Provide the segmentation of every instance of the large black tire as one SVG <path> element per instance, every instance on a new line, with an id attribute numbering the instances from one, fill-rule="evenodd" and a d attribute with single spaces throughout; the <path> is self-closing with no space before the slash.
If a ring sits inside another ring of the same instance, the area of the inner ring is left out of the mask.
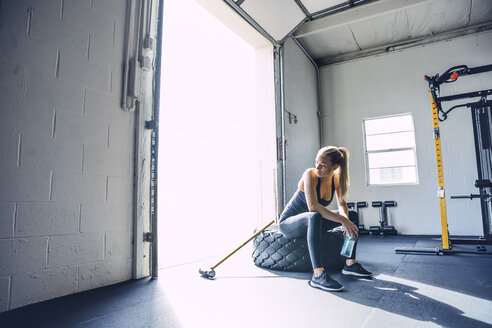
<path id="1" fill-rule="evenodd" d="M 252 256 L 255 264 L 261 267 L 276 270 L 306 272 L 312 270 L 311 260 L 310 260 L 306 238 L 286 238 L 279 230 L 265 230 L 253 240 L 254 250 Z"/>
<path id="2" fill-rule="evenodd" d="M 252 255 L 254 263 L 258 266 L 275 270 L 302 272 L 309 272 L 313 270 L 309 254 L 306 238 L 291 238 L 285 237 L 278 229 L 274 229 L 264 231 L 253 240 L 254 250 Z M 343 233 L 337 230 L 323 233 L 322 238 L 322 242 L 323 256 L 322 260 L 324 268 L 328 270 L 342 270 L 346 258 L 340 255 L 340 251 L 343 243 Z"/>

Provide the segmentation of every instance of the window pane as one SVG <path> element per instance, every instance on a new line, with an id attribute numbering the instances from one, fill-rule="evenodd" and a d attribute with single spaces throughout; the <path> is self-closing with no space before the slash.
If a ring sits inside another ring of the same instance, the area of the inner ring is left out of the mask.
<path id="1" fill-rule="evenodd" d="M 415 156 L 415 138 L 413 120 L 412 114 L 404 114 L 404 115 L 366 119 L 364 122 L 366 162 L 368 175 L 369 185 L 390 184 L 417 183 L 417 167 Z"/>
<path id="2" fill-rule="evenodd" d="M 416 167 L 399 167 L 397 168 L 371 169 L 369 171 L 369 184 L 373 185 L 376 184 L 384 184 L 407 183 L 417 183 L 416 172 Z"/>
<path id="3" fill-rule="evenodd" d="M 411 115 L 401 115 L 401 116 L 373 119 L 368 119 L 364 121 L 366 136 L 376 134 L 396 132 L 403 131 L 413 131 L 413 123 Z"/>
<path id="4" fill-rule="evenodd" d="M 413 131 L 408 132 L 403 132 L 386 134 L 378 135 L 366 136 L 366 150 L 369 151 L 388 149 L 406 148 L 415 146 L 415 140 Z"/>
<path id="5" fill-rule="evenodd" d="M 377 153 L 368 153 L 368 164 L 370 169 L 375 168 L 391 167 L 400 166 L 415 166 L 415 159 L 413 150 L 406 150 L 402 151 L 397 151 Z"/>

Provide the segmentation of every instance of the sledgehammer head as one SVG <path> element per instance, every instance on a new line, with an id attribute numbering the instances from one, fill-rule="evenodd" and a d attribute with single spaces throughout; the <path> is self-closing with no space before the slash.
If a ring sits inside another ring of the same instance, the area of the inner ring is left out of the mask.
<path id="1" fill-rule="evenodd" d="M 205 271 L 201 269 L 199 269 L 199 272 L 202 277 L 208 279 L 214 279 L 215 275 L 215 273 L 214 269 L 210 269 L 210 271 Z"/>

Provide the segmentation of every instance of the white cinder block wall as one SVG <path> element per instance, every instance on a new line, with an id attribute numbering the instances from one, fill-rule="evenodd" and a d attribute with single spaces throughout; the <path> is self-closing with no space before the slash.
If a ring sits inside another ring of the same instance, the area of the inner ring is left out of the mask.
<path id="1" fill-rule="evenodd" d="M 130 279 L 132 275 L 132 219 L 134 115 L 120 109 L 126 1 L 106 0 L 1 0 L 0 5 L 0 93 L 0 180 L 2 187 L 0 191 L 0 312 L 48 299 Z"/>
<path id="2" fill-rule="evenodd" d="M 351 152 L 351 185 L 347 201 L 376 201 L 395 200 L 399 205 L 395 208 L 389 208 L 390 222 L 403 234 L 441 234 L 439 206 L 437 195 L 437 179 L 431 109 L 428 85 L 424 79 L 424 75 L 442 74 L 445 70 L 457 65 L 466 65 L 473 67 L 492 64 L 492 33 L 491 31 L 377 56 L 326 66 L 321 69 L 325 132 L 324 139 L 327 144 L 345 145 Z M 390 115 L 398 113 L 413 113 L 415 128 L 419 184 L 402 186 L 367 186 L 365 173 L 362 119 Z M 482 235 L 482 224 L 479 200 L 450 200 L 451 195 L 478 193 L 473 183 L 477 178 L 470 109 L 457 109 L 450 114 L 448 120 L 440 123 L 441 130 L 449 233 L 457 235 Z M 492 72 L 462 77 L 454 84 L 444 84 L 441 88 L 441 96 L 492 88 Z M 363 223 L 367 225 L 378 225 L 378 210 L 374 208 L 361 209 Z M 465 99 L 459 103 L 477 101 L 472 99 Z M 444 109 L 452 107 L 449 103 L 444 105 Z"/>
<path id="3" fill-rule="evenodd" d="M 316 69 L 314 65 L 294 41 L 289 38 L 284 45 L 284 70 L 285 120 L 285 135 L 288 142 L 286 149 L 286 203 L 295 192 L 299 181 L 303 173 L 306 169 L 314 166 L 316 153 L 319 149 L 319 128 L 317 91 L 317 80 Z M 298 122 L 296 124 L 292 117 L 290 123 L 288 111 L 297 117 Z"/>

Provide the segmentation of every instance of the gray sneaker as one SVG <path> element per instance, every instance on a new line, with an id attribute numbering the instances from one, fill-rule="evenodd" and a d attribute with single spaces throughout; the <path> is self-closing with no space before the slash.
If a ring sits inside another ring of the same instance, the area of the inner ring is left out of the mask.
<path id="1" fill-rule="evenodd" d="M 345 287 L 330 277 L 326 272 L 323 272 L 317 276 L 316 277 L 313 273 L 313 276 L 310 282 L 310 286 L 316 288 L 322 289 L 328 291 L 341 291 Z"/>
<path id="2" fill-rule="evenodd" d="M 342 271 L 343 274 L 348 275 L 352 275 L 360 277 L 368 277 L 372 276 L 372 273 L 365 269 L 364 269 L 360 263 L 357 262 L 353 264 L 349 266 L 348 267 L 345 263 L 344 269 Z"/>

